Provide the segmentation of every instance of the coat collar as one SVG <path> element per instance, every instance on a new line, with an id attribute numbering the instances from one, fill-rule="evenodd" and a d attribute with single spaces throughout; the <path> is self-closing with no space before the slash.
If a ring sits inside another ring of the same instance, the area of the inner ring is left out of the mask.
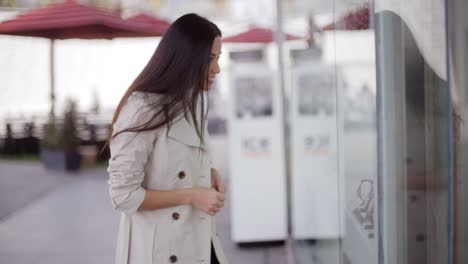
<path id="1" fill-rule="evenodd" d="M 201 141 L 196 131 L 194 123 L 192 118 L 189 113 L 186 119 L 183 114 L 182 114 L 174 119 L 170 127 L 166 132 L 167 136 L 178 141 L 178 142 L 194 147 L 198 147 L 208 151 L 209 137 L 207 127 L 207 121 L 202 131 L 205 143 L 206 144 L 201 144 Z M 144 97 L 150 101 L 154 100 L 158 100 L 162 96 L 161 94 L 138 92 L 138 91 L 133 93 L 136 96 Z M 198 123 L 200 123 L 203 117 L 201 115 L 201 102 L 202 101 L 198 100 L 196 111 L 196 115 Z"/>

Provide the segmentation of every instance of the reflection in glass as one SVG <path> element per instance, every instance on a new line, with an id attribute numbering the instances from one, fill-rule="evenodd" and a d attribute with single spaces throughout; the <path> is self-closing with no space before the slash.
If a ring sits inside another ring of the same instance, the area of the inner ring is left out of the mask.
<path id="1" fill-rule="evenodd" d="M 323 1 L 302 1 L 303 5 L 308 5 L 308 10 L 315 10 L 306 14 L 309 21 L 311 39 L 309 50 L 312 55 L 308 62 L 303 58 L 292 67 L 293 72 L 300 67 L 301 74 L 290 88 L 298 93 L 298 105 L 292 105 L 301 116 L 292 120 L 292 136 L 310 133 L 320 133 L 329 139 L 328 152 L 315 152 L 313 157 L 305 156 L 294 150 L 304 148 L 296 145 L 307 143 L 292 140 L 292 165 L 295 169 L 297 163 L 303 164 L 300 171 L 293 172 L 293 184 L 299 190 L 306 189 L 314 191 L 304 192 L 304 203 L 297 199 L 298 193 L 292 193 L 293 208 L 307 203 L 311 210 L 295 211 L 293 223 L 300 224 L 301 231 L 306 225 L 304 221 L 317 226 L 310 226 L 309 230 L 320 228 L 318 219 L 323 220 L 335 228 L 338 235 L 325 237 L 299 236 L 293 241 L 297 263 L 332 264 L 365 263 L 372 264 L 378 263 L 378 194 L 377 173 L 376 102 L 375 46 L 374 31 L 370 25 L 373 18 L 373 10 L 369 12 L 369 1 L 365 0 L 352 1 L 336 0 L 330 6 Z M 330 199 L 317 196 L 324 189 Z M 303 178 L 297 177 L 304 171 L 310 171 Z M 302 178 L 302 184 L 294 181 Z M 315 205 L 322 204 L 323 208 Z"/>
<path id="2" fill-rule="evenodd" d="M 317 1 L 301 1 L 301 8 L 307 7 L 310 24 L 310 50 L 321 50 L 308 64 L 309 69 L 298 78 L 291 90 L 299 93 L 298 105 L 293 105 L 303 119 L 292 119 L 293 135 L 306 131 L 328 110 L 329 103 L 326 98 L 331 99 L 338 117 L 336 122 L 339 181 L 338 187 L 340 212 L 339 239 L 295 239 L 293 244 L 298 263 L 326 263 L 403 264 L 422 263 L 427 264 L 468 263 L 468 205 L 467 185 L 468 135 L 466 121 L 468 117 L 468 21 L 468 2 L 463 0 L 374 0 L 335 0 L 331 6 Z M 314 223 L 313 218 L 322 216 L 305 210 L 302 214 L 294 213 L 294 218 Z M 323 184 L 312 175 L 302 180 L 305 186 Z M 316 65 L 323 68 L 333 66 L 329 83 L 327 74 L 317 74 Z M 310 163 L 306 166 L 312 171 L 319 173 L 327 165 Z M 316 198 L 312 191 L 306 196 L 310 205 L 315 205 Z M 299 156 L 293 150 L 292 162 L 293 167 Z M 310 117 L 309 126 L 303 121 Z M 292 150 L 297 143 L 292 140 Z M 292 200 L 293 207 L 299 202 Z M 446 10 L 449 16 L 446 24 Z"/>

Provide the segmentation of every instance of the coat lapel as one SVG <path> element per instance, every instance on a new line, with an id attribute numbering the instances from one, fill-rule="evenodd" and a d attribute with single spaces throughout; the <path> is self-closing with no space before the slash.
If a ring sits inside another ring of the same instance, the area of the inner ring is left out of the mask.
<path id="1" fill-rule="evenodd" d="M 201 144 L 201 141 L 197 133 L 193 119 L 189 112 L 186 119 L 183 114 L 179 115 L 172 123 L 171 127 L 168 132 L 168 136 L 184 144 L 195 147 L 198 147 L 208 151 L 208 147 L 209 137 L 207 127 L 207 122 L 205 122 L 205 125 L 202 131 L 204 139 L 204 144 Z M 196 115 L 197 121 L 200 125 L 202 119 L 201 110 L 201 103 L 198 99 L 196 110 Z"/>
<path id="2" fill-rule="evenodd" d="M 206 123 L 203 131 L 205 144 L 201 144 L 201 141 L 197 133 L 193 122 L 190 116 L 188 121 L 183 115 L 181 115 L 173 121 L 172 125 L 168 131 L 167 136 L 172 138 L 178 141 L 183 144 L 195 147 L 199 147 L 205 150 L 207 150 L 208 132 L 207 134 Z"/>

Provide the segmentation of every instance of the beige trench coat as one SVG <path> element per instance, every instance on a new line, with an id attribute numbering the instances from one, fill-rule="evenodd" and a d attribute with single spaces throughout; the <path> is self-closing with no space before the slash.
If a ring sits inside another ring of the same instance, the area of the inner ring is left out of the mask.
<path id="1" fill-rule="evenodd" d="M 118 233 L 115 264 L 153 264 L 176 263 L 185 264 L 210 263 L 212 241 L 217 256 L 221 264 L 228 264 L 216 232 L 214 217 L 188 205 L 148 211 L 137 211 L 144 198 L 146 189 L 163 190 L 171 190 L 194 187 L 211 187 L 211 170 L 208 143 L 208 134 L 205 128 L 205 145 L 200 148 L 200 141 L 192 125 L 193 121 L 180 118 L 173 123 L 169 132 L 164 128 L 147 132 L 133 133 L 128 132 L 122 133 L 110 141 L 111 156 L 108 167 L 110 194 L 112 204 L 115 209 L 122 212 Z M 138 109 L 147 104 L 147 100 L 156 99 L 159 95 L 148 95 L 141 92 L 134 92 L 127 101 L 114 127 L 116 132 L 128 127 L 139 124 L 147 118 L 142 111 L 137 113 Z"/>

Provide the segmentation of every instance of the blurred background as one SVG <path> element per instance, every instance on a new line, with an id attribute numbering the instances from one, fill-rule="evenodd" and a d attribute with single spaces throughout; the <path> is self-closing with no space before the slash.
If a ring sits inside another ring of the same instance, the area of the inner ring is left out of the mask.
<path id="1" fill-rule="evenodd" d="M 468 18 L 468 2 L 462 0 L 231 0 L 0 0 L 0 263 L 113 263 L 120 214 L 112 210 L 108 195 L 106 166 L 109 155 L 108 148 L 100 152 L 108 134 L 112 117 L 120 98 L 148 61 L 170 23 L 185 13 L 195 12 L 215 22 L 223 32 L 223 48 L 220 63 L 221 71 L 212 90 L 207 93 L 210 107 L 208 123 L 215 167 L 219 169 L 228 187 L 228 203 L 217 218 L 219 233 L 230 263 L 394 264 L 419 263 L 423 264 L 468 263 L 467 178 L 468 137 L 465 121 L 468 117 Z"/>

